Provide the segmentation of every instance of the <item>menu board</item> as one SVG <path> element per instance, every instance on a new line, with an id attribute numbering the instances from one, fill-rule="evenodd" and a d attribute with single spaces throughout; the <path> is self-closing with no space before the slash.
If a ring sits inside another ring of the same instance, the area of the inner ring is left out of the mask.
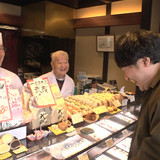
<path id="1" fill-rule="evenodd" d="M 6 87 L 6 81 L 4 79 L 0 79 L 0 122 L 4 122 L 12 119 L 11 111 L 9 103 L 8 93 Z"/>
<path id="2" fill-rule="evenodd" d="M 53 94 L 51 90 L 51 88 L 49 82 L 47 78 L 38 78 L 31 80 L 27 80 L 28 86 L 29 86 L 34 97 L 37 104 L 37 107 L 41 108 L 42 107 L 47 107 L 51 106 L 56 105 L 56 102 Z"/>

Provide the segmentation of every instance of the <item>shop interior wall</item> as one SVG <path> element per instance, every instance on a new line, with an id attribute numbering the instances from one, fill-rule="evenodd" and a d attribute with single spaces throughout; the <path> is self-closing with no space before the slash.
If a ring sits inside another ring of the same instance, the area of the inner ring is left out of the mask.
<path id="1" fill-rule="evenodd" d="M 89 28 L 77 29 L 76 31 L 75 56 L 75 67 L 74 78 L 76 82 L 77 80 L 77 76 L 78 72 L 86 72 L 87 75 L 91 75 L 102 76 L 103 60 L 103 53 L 97 52 L 96 49 L 96 35 L 104 35 L 105 29 L 104 27 L 99 27 L 101 28 Z"/>
<path id="2" fill-rule="evenodd" d="M 108 66 L 108 80 L 115 80 L 113 79 L 117 80 L 117 84 L 119 89 L 123 86 L 125 86 L 125 91 L 131 91 L 135 92 L 135 88 L 136 88 L 135 84 L 131 83 L 130 81 L 126 81 L 124 78 L 124 74 L 123 73 L 117 66 L 114 59 L 114 53 L 109 53 Z M 128 31 L 133 31 L 141 28 L 140 27 L 139 25 L 132 25 L 130 26 L 112 26 L 110 29 L 110 34 L 114 34 L 115 36 L 115 42 L 119 37 L 120 35 Z"/>
<path id="3" fill-rule="evenodd" d="M 105 27 L 101 27 L 97 28 L 77 29 L 76 32 L 76 42 L 75 49 L 76 47 L 75 60 L 75 71 L 74 78 L 76 83 L 77 81 L 77 76 L 78 72 L 86 72 L 88 76 L 89 75 L 99 76 L 102 77 L 103 61 L 103 52 L 97 52 L 96 47 L 96 36 L 99 35 L 104 35 L 105 31 Z M 118 88 L 122 88 L 120 87 L 125 86 L 125 90 L 128 91 L 135 91 L 135 84 L 125 80 L 124 77 L 123 73 L 117 66 L 114 60 L 114 53 L 109 53 L 108 66 L 108 78 L 107 82 L 109 82 L 109 80 L 116 80 L 118 85 Z M 134 25 L 132 26 L 115 26 L 110 28 L 110 32 L 111 34 L 115 34 L 115 39 L 117 39 L 121 34 L 127 32 L 125 31 L 130 31 L 135 30 L 140 28 L 140 26 Z"/>
<path id="4" fill-rule="evenodd" d="M 96 47 L 96 36 L 99 35 L 104 35 L 105 33 L 105 27 L 100 27 L 98 28 L 84 28 L 78 29 L 76 30 L 75 57 L 75 67 L 74 78 L 76 83 L 77 81 L 77 76 L 78 72 L 86 72 L 88 76 L 89 75 L 92 75 L 96 77 L 101 77 L 102 79 L 103 65 L 103 52 L 97 52 Z M 117 66 L 115 63 L 114 58 L 114 53 L 109 53 L 108 65 L 108 69 L 107 82 L 109 82 L 109 80 L 116 80 L 119 88 L 123 86 L 126 86 L 125 90 L 128 91 L 135 91 L 135 84 L 132 83 L 125 80 L 122 72 Z M 142 6 L 142 0 L 122 0 L 124 1 L 120 1 L 113 3 L 112 4 L 111 13 L 112 15 L 116 14 L 129 13 L 137 12 L 141 12 Z M 105 6 L 101 5 L 103 6 L 98 6 L 94 8 L 93 7 L 81 9 L 76 10 L 76 18 L 94 17 L 99 16 L 103 16 L 106 14 L 106 10 Z M 115 39 L 117 39 L 121 34 L 127 32 L 125 31 L 135 30 L 140 28 L 140 26 L 134 26 L 114 26 L 110 27 L 110 34 L 115 34 Z"/>

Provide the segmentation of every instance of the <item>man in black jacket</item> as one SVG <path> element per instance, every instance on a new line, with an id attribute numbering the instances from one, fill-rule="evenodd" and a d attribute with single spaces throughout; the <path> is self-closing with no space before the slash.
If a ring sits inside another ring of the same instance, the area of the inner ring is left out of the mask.
<path id="1" fill-rule="evenodd" d="M 160 35 L 154 33 L 150 31 L 143 30 L 139 30 L 134 32 L 128 32 L 122 35 L 118 40 L 116 44 L 115 56 L 115 60 L 118 66 L 124 73 L 125 79 L 130 81 L 136 84 L 142 92 L 141 109 L 139 119 L 133 137 L 130 150 L 128 159 L 133 160 L 160 160 Z"/>

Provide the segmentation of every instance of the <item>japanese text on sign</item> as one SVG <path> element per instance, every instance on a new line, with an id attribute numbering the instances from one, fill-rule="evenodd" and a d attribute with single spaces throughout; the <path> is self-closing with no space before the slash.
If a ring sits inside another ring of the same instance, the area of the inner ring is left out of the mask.
<path id="1" fill-rule="evenodd" d="M 27 81 L 30 88 L 37 104 L 39 108 L 40 107 L 47 107 L 53 105 L 57 104 L 56 103 L 55 98 L 54 100 L 54 95 L 52 93 L 49 83 L 48 79 L 46 78 L 40 79 L 42 78 L 37 78 L 33 80 L 29 80 Z"/>

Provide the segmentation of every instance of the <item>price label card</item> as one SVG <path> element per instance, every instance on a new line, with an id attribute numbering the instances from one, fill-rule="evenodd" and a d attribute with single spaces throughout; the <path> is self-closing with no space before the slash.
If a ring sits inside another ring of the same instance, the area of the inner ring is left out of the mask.
<path id="1" fill-rule="evenodd" d="M 120 90 L 121 95 L 125 94 L 124 93 L 125 86 L 122 86 Z"/>
<path id="2" fill-rule="evenodd" d="M 71 115 L 73 125 L 74 124 L 75 124 L 79 123 L 83 121 L 83 118 L 81 113 L 76 113 L 78 114 Z"/>
<path id="3" fill-rule="evenodd" d="M 130 97 L 130 102 L 134 102 L 135 100 L 135 96 L 133 95 L 128 96 Z"/>
<path id="4" fill-rule="evenodd" d="M 122 131 L 122 133 L 124 137 L 128 136 L 128 130 L 126 129 Z"/>
<path id="5" fill-rule="evenodd" d="M 114 100 L 116 101 L 113 101 L 114 106 L 116 107 L 120 107 L 121 105 L 120 101 L 118 100 Z"/>
<path id="6" fill-rule="evenodd" d="M 122 102 L 122 106 L 126 106 L 128 102 L 128 99 L 123 99 Z"/>
<path id="7" fill-rule="evenodd" d="M 78 160 L 89 160 L 89 158 L 87 154 L 88 153 L 83 153 L 85 154 L 82 154 L 78 156 Z"/>
<path id="8" fill-rule="evenodd" d="M 29 86 L 34 97 L 38 107 L 48 107 L 54 105 L 56 105 L 56 102 L 53 94 L 51 90 L 51 88 L 49 82 L 47 78 L 38 78 L 31 80 L 27 80 L 27 82 Z"/>
<path id="9" fill-rule="evenodd" d="M 4 79 L 0 79 L 0 122 L 4 122 L 10 120 L 12 120 L 11 109 L 9 103 L 9 99 L 7 90 L 6 85 L 6 81 Z"/>
<path id="10" fill-rule="evenodd" d="M 103 105 L 104 106 L 100 106 L 93 109 L 93 110 L 96 114 L 100 114 L 103 113 L 108 112 L 107 108 Z"/>
<path id="11" fill-rule="evenodd" d="M 108 148 L 110 148 L 113 144 L 114 146 L 114 142 L 112 138 L 109 139 L 105 141 L 105 142 Z"/>
<path id="12" fill-rule="evenodd" d="M 134 106 L 130 106 L 129 110 L 130 112 L 134 111 Z"/>

